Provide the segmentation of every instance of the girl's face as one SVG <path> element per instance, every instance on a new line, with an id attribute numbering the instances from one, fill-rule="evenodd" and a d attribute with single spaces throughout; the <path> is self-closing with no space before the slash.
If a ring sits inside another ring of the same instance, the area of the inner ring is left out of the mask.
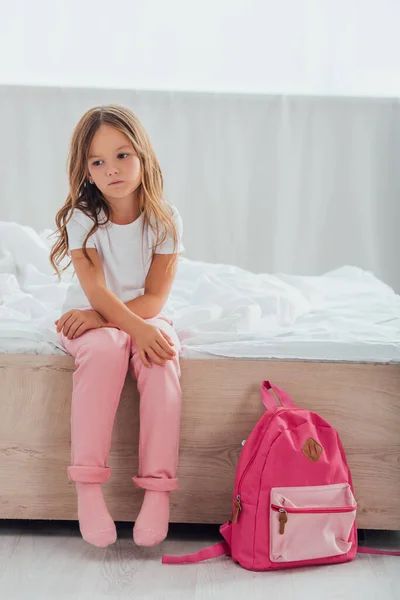
<path id="1" fill-rule="evenodd" d="M 131 143 L 125 134 L 110 125 L 102 124 L 94 136 L 89 151 L 88 163 L 89 181 L 95 184 L 107 200 L 116 200 L 128 197 L 136 191 L 141 183 L 141 169 L 139 159 Z"/>

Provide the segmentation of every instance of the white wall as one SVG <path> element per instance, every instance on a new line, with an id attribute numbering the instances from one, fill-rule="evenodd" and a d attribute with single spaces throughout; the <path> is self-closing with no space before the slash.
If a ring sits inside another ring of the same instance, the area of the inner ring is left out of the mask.
<path id="1" fill-rule="evenodd" d="M 400 96 L 400 0 L 201 0 L 118 0 L 0 0 L 0 83 L 101 87 L 110 88 L 239 91 L 271 93 L 388 96 Z"/>
<path id="2" fill-rule="evenodd" d="M 15 221 L 39 230 L 54 226 L 54 219 L 67 194 L 65 161 L 72 129 L 85 110 L 94 105 L 115 102 L 131 107 L 141 118 L 155 146 L 166 181 L 166 195 L 180 210 L 184 224 L 184 240 L 187 256 L 192 259 L 234 264 L 253 271 L 317 274 L 348 263 L 370 270 L 400 292 L 399 254 L 400 191 L 400 101 L 387 99 L 319 98 L 221 94 L 0 86 L 0 166 L 0 220 Z"/>

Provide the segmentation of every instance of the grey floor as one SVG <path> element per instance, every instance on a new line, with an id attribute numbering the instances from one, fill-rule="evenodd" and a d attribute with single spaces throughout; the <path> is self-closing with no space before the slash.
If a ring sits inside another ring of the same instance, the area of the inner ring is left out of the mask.
<path id="1" fill-rule="evenodd" d="M 226 557 L 196 565 L 169 566 L 160 564 L 162 553 L 179 554 L 193 552 L 220 539 L 217 527 L 172 525 L 169 537 L 159 548 L 139 549 L 133 544 L 130 524 L 119 524 L 117 543 L 105 550 L 93 548 L 81 540 L 76 523 L 0 521 L 0 600 L 93 600 L 110 599 L 231 600 L 245 598 L 249 600 L 329 600 L 333 599 L 364 600 L 400 600 L 400 558 L 360 555 L 354 562 L 342 565 L 264 573 L 247 572 Z M 400 532 L 360 532 L 360 543 L 379 548 L 400 549 Z"/>

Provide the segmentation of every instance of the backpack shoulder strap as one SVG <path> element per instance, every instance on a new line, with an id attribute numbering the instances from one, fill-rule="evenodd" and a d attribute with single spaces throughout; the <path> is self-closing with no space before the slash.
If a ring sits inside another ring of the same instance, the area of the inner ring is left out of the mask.
<path id="1" fill-rule="evenodd" d="M 364 547 L 358 547 L 358 553 L 363 554 L 379 555 L 394 556 L 400 556 L 400 551 L 390 551 L 380 550 Z"/>
<path id="2" fill-rule="evenodd" d="M 181 564 L 196 563 L 222 556 L 231 556 L 231 549 L 227 542 L 220 542 L 196 553 L 179 556 L 174 556 L 166 555 L 162 557 L 162 564 Z M 386 551 L 363 547 L 358 547 L 358 553 L 363 554 L 394 556 L 400 556 L 400 551 Z"/>
<path id="3" fill-rule="evenodd" d="M 162 557 L 162 564 L 180 564 L 195 563 L 225 555 L 226 556 L 231 556 L 231 551 L 230 547 L 227 542 L 219 542 L 200 551 L 196 553 L 186 555 L 178 556 L 172 556 L 166 555 Z"/>

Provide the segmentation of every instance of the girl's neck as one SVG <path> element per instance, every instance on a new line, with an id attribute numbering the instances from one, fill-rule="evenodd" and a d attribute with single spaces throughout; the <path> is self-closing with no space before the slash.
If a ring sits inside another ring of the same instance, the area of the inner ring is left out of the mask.
<path id="1" fill-rule="evenodd" d="M 126 198 L 107 200 L 110 208 L 110 221 L 118 225 L 125 225 L 133 222 L 140 216 L 139 199 L 138 194 L 134 193 Z"/>

